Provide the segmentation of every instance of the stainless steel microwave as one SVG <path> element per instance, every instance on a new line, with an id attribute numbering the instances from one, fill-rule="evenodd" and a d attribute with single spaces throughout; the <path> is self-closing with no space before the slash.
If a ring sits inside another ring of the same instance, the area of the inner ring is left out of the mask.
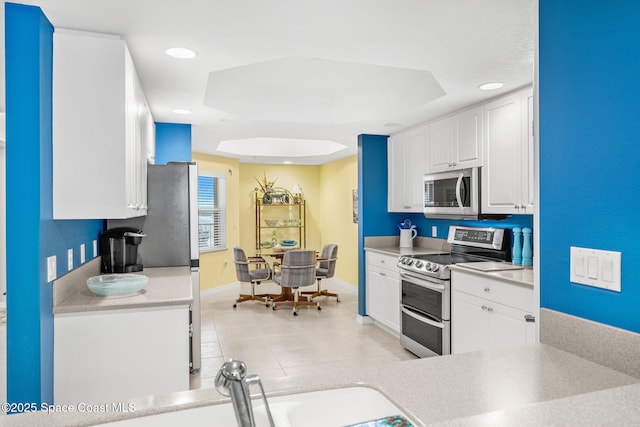
<path id="1" fill-rule="evenodd" d="M 423 180 L 424 199 L 424 215 L 428 218 L 469 219 L 478 219 L 480 215 L 480 185 L 479 180 L 480 172 L 478 167 L 424 175 Z"/>

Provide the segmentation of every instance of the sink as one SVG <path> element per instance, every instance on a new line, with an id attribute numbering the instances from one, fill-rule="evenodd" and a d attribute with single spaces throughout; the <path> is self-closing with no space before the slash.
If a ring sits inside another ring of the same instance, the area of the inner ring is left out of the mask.
<path id="1" fill-rule="evenodd" d="M 286 395 L 267 398 L 276 427 L 316 427 L 349 426 L 392 416 L 407 417 L 400 409 L 379 392 L 369 387 L 358 386 Z M 224 403 L 124 420 L 102 425 L 117 427 L 143 427 L 148 426 L 158 427 L 182 425 L 191 427 L 208 426 L 237 426 L 232 403 Z M 257 427 L 269 426 L 265 408 L 261 398 L 254 398 L 253 403 Z"/>
<path id="2" fill-rule="evenodd" d="M 88 287 L 95 295 L 102 296 L 123 296 L 137 294 L 146 285 L 149 280 L 147 276 L 139 274 L 130 274 L 124 273 L 122 274 L 108 274 L 91 277 L 87 279 L 86 283 Z"/>

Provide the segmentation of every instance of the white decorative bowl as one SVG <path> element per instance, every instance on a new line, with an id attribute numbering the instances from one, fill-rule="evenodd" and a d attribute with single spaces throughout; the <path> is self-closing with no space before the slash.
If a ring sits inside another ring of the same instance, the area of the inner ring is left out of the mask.
<path id="1" fill-rule="evenodd" d="M 95 295 L 102 296 L 122 296 L 136 293 L 142 289 L 147 284 L 149 279 L 147 276 L 138 274 L 106 274 L 104 275 L 94 276 L 87 279 L 86 283 L 88 287 Z"/>
<path id="2" fill-rule="evenodd" d="M 265 218 L 264 220 L 268 227 L 276 227 L 280 221 L 280 218 Z"/>

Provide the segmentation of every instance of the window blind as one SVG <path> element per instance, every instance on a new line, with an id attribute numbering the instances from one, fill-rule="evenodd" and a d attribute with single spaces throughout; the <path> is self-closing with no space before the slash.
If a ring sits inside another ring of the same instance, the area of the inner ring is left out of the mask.
<path id="1" fill-rule="evenodd" d="M 198 198 L 199 220 L 199 246 L 201 252 L 220 250 L 226 249 L 226 177 L 202 172 L 198 175 Z"/>

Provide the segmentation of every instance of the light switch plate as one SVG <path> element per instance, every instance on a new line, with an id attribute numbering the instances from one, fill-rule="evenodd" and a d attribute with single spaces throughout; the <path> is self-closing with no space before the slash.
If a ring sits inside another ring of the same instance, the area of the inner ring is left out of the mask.
<path id="1" fill-rule="evenodd" d="M 57 272 L 56 271 L 57 269 L 56 256 L 54 255 L 47 258 L 47 282 L 51 282 L 56 279 Z"/>
<path id="2" fill-rule="evenodd" d="M 437 237 L 437 226 L 432 226 L 432 237 Z"/>
<path id="3" fill-rule="evenodd" d="M 93 258 L 97 257 L 98 255 L 98 251 L 97 240 L 93 240 Z"/>
<path id="4" fill-rule="evenodd" d="M 86 250 L 85 245 L 83 242 L 80 246 L 80 264 L 84 264 L 86 260 Z"/>
<path id="5" fill-rule="evenodd" d="M 621 252 L 609 251 L 575 247 L 570 247 L 570 278 L 571 282 L 621 292 Z"/>

